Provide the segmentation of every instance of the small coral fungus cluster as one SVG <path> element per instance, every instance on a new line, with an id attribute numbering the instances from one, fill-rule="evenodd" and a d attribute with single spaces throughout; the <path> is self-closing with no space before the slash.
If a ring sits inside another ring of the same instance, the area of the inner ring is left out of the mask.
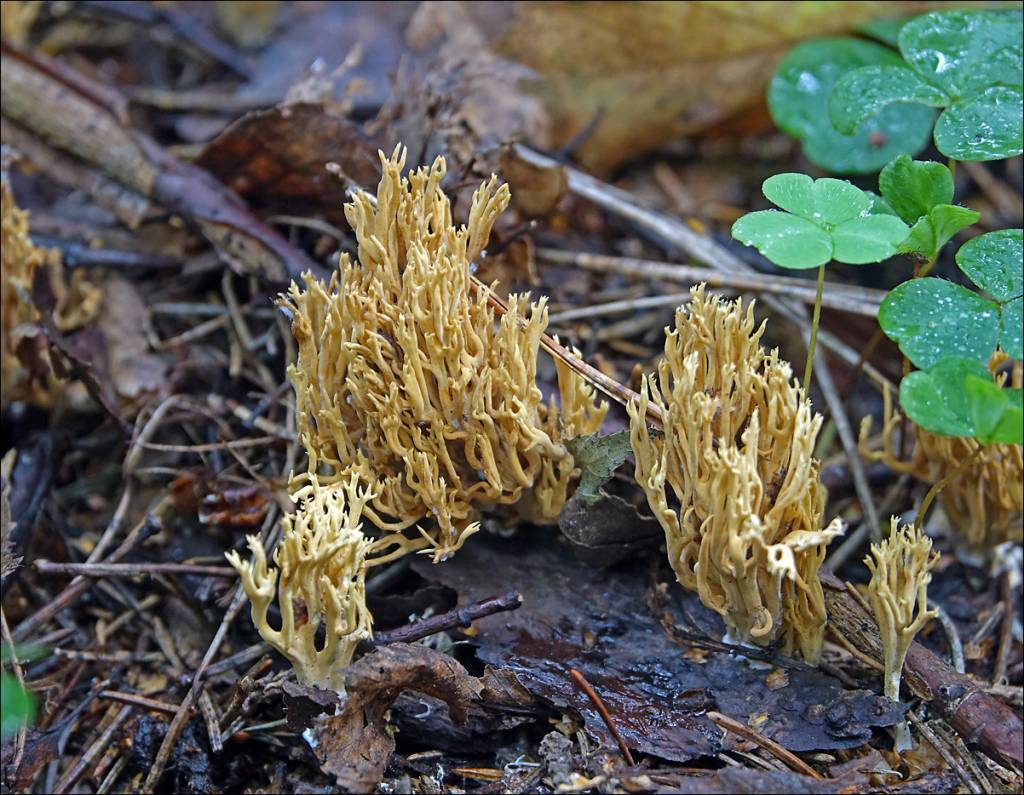
<path id="1" fill-rule="evenodd" d="M 357 260 L 345 256 L 328 286 L 307 275 L 304 288 L 293 283 L 285 303 L 292 315 L 299 360 L 288 371 L 295 389 L 298 431 L 308 454 L 308 471 L 292 479 L 300 513 L 286 523 L 285 538 L 274 557 L 280 571 L 276 595 L 284 618 L 281 630 L 271 629 L 266 612 L 276 584 L 258 540 L 250 538 L 251 564 L 232 556 L 253 605 L 253 618 L 266 640 L 287 655 L 306 680 L 336 688 L 340 683 L 327 674 L 349 662 L 356 640 L 369 634 L 371 622 L 361 598 L 364 568 L 413 550 L 430 549 L 437 561 L 454 553 L 477 528 L 480 512 L 508 507 L 533 521 L 554 521 L 565 502 L 575 463 L 564 442 L 577 434 L 597 431 L 606 410 L 581 378 L 564 366 L 558 369 L 562 413 L 553 399 L 546 405 L 536 381 L 536 358 L 547 320 L 546 303 L 513 295 L 500 319 L 488 303 L 487 289 L 474 289 L 470 266 L 483 251 L 496 218 L 509 202 L 509 190 L 492 178 L 475 193 L 466 226 L 457 227 L 441 183 L 446 171 L 443 158 L 403 179 L 404 152 L 397 149 L 390 159 L 381 156 L 383 173 L 376 197 L 362 193 L 344 209 L 358 241 Z M 320 614 L 327 623 L 327 636 L 350 640 L 318 651 L 312 645 Z M 374 541 L 362 541 L 361 516 L 385 534 Z M 303 602 L 307 622 L 297 629 L 292 601 Z M 418 535 L 404 534 L 416 524 Z"/>
<path id="2" fill-rule="evenodd" d="M 787 652 L 799 651 L 807 660 L 816 661 L 821 653 L 826 614 L 818 572 L 828 542 L 843 530 L 839 519 L 822 528 L 825 494 L 812 453 L 821 422 L 801 389 L 794 385 L 789 365 L 759 345 L 764 326 L 755 330 L 752 308 L 713 297 L 695 287 L 689 307 L 677 310 L 675 330 L 669 331 L 657 375 L 646 378 L 639 401 L 629 406 L 632 445 L 636 460 L 636 477 L 665 532 L 670 562 L 681 586 L 698 592 L 704 604 L 721 614 L 733 639 L 762 646 L 781 641 Z M 664 433 L 651 433 L 645 420 L 650 403 L 661 408 Z"/>
<path id="3" fill-rule="evenodd" d="M 944 436 L 914 426 L 914 444 L 908 458 L 900 459 L 895 433 L 901 422 L 901 416 L 893 411 L 891 396 L 886 392 L 882 436 L 882 450 L 872 450 L 869 444 L 870 418 L 866 418 L 861 430 L 861 453 L 870 459 L 883 461 L 896 471 L 908 473 L 920 481 L 933 485 L 946 481 L 939 498 L 960 549 L 975 558 L 982 557 L 996 546 L 1008 541 L 1020 541 L 1024 535 L 1024 462 L 1021 445 L 1002 443 L 984 445 L 972 438 Z M 1020 389 L 1022 380 L 1021 364 L 1017 362 L 1010 376 L 1011 386 Z M 994 367 L 1000 363 L 999 358 L 993 360 Z"/>
<path id="4" fill-rule="evenodd" d="M 17 206 L 4 166 L 0 180 L 0 213 L 2 217 L 2 243 L 0 247 L 0 372 L 0 405 L 5 407 L 12 401 L 20 400 L 42 406 L 50 406 L 61 390 L 61 384 L 51 370 L 46 346 L 39 328 L 40 314 L 31 301 L 33 280 L 37 269 L 46 264 L 49 288 L 56 300 L 51 319 L 59 331 L 70 331 L 88 323 L 95 315 L 103 298 L 100 290 L 84 279 L 84 271 L 78 270 L 66 279 L 58 252 L 37 248 L 30 239 L 29 214 Z"/>

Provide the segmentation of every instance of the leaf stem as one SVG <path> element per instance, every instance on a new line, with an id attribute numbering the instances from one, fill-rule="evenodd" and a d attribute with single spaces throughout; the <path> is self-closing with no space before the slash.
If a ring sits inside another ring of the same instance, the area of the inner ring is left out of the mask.
<path id="1" fill-rule="evenodd" d="M 915 531 L 920 531 L 926 514 L 931 504 L 943 489 L 969 465 L 982 452 L 983 446 L 979 441 L 977 448 L 968 456 L 952 471 L 932 486 L 926 494 L 917 513 L 914 524 Z"/>
<path id="2" fill-rule="evenodd" d="M 813 368 L 813 363 L 820 318 L 824 283 L 825 263 L 819 267 L 817 282 L 817 290 L 813 313 L 811 332 L 804 374 L 803 384 L 806 394 L 810 393 L 810 384 Z"/>

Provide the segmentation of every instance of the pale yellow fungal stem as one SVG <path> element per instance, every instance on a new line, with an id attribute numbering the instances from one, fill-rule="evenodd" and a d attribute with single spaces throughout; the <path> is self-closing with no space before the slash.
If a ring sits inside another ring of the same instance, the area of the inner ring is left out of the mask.
<path id="1" fill-rule="evenodd" d="M 868 597 L 878 625 L 883 646 L 885 667 L 884 692 L 888 698 L 898 702 L 902 669 L 909 646 L 918 632 L 935 616 L 937 612 L 927 609 L 927 587 L 931 579 L 931 572 L 940 556 L 932 551 L 932 541 L 915 526 L 899 527 L 896 517 L 892 517 L 890 535 L 879 544 L 873 544 L 865 562 L 872 575 L 868 588 Z M 905 720 L 896 727 L 895 750 L 902 752 L 910 749 L 912 745 L 908 724 Z"/>

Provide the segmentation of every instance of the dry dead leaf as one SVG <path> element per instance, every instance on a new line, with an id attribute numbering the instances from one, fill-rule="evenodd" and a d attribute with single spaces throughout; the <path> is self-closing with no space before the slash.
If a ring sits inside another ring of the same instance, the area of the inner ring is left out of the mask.
<path id="1" fill-rule="evenodd" d="M 575 153 L 589 171 L 606 172 L 628 159 L 652 150 L 668 139 L 700 131 L 761 101 L 773 68 L 793 44 L 804 39 L 848 31 L 866 20 L 895 13 L 890 2 L 788 2 L 580 3 L 560 2 L 503 4 L 500 12 L 486 4 L 444 4 L 463 29 L 474 23 L 492 36 L 492 51 L 536 73 L 535 79 L 520 84 L 543 100 L 551 122 L 551 145 L 563 146 L 594 125 Z M 898 13 L 912 13 L 927 3 L 904 3 Z"/>
<path id="2" fill-rule="evenodd" d="M 314 723 L 312 748 L 324 772 L 333 776 L 344 791 L 373 792 L 382 779 L 387 761 L 395 746 L 394 736 L 388 730 L 386 714 L 403 690 L 412 690 L 436 697 L 446 703 L 452 720 L 459 725 L 467 720 L 470 703 L 480 697 L 483 686 L 453 658 L 421 645 L 396 643 L 376 650 L 348 667 L 346 678 L 346 698 L 340 715 L 317 718 Z"/>
<path id="3" fill-rule="evenodd" d="M 166 366 L 160 358 L 148 352 L 147 333 L 149 323 L 145 302 L 135 287 L 124 279 L 113 277 L 106 282 L 98 326 L 105 338 L 107 349 L 107 364 L 111 380 L 118 394 L 129 399 L 135 398 L 146 392 L 158 391 L 165 381 Z"/>

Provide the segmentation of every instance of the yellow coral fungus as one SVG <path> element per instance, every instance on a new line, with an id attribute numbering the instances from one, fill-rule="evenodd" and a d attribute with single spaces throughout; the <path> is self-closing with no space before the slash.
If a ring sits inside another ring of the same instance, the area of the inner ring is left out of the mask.
<path id="1" fill-rule="evenodd" d="M 820 655 L 826 615 L 818 573 L 827 543 L 843 530 L 838 518 L 821 530 L 825 493 L 812 452 L 821 421 L 792 379 L 790 365 L 759 345 L 764 325 L 756 330 L 752 307 L 706 295 L 703 284 L 693 289 L 691 303 L 676 312 L 676 328 L 667 334 L 664 357 L 655 376 L 646 377 L 639 400 L 627 406 L 631 421 L 631 442 L 636 460 L 636 477 L 666 534 L 669 559 L 681 586 L 698 592 L 703 603 L 723 616 L 730 636 L 740 642 L 766 645 L 780 639 L 787 652 L 797 651 L 814 663 Z M 645 420 L 650 403 L 660 407 L 664 418 L 664 435 L 651 432 Z"/>
<path id="2" fill-rule="evenodd" d="M 355 473 L 346 482 L 324 487 L 312 477 L 294 515 L 283 518 L 283 533 L 273 557 L 277 569 L 268 568 L 266 555 L 258 535 L 246 538 L 252 557 L 244 564 L 236 550 L 226 553 L 227 560 L 239 572 L 246 595 L 250 598 L 252 619 L 263 639 L 291 661 L 301 682 L 341 692 L 345 691 L 342 669 L 350 663 L 358 642 L 372 636 L 372 617 L 365 604 L 365 574 L 373 544 L 361 532 L 361 515 L 372 493 L 361 485 Z M 267 613 L 275 598 L 281 613 L 281 629 L 272 628 Z M 318 645 L 316 635 L 321 623 L 325 629 L 323 641 Z"/>
<path id="3" fill-rule="evenodd" d="M 437 559 L 453 552 L 465 539 L 481 510 L 513 503 L 527 519 L 554 520 L 563 504 L 574 466 L 563 440 L 597 430 L 607 407 L 596 407 L 593 392 L 568 368 L 558 368 L 564 414 L 544 405 L 536 380 L 536 357 L 547 319 L 545 300 L 529 305 L 525 296 L 511 296 L 507 313 L 497 320 L 484 292 L 471 289 L 471 263 L 482 253 L 495 219 L 508 202 L 510 192 L 493 177 L 474 194 L 467 227 L 453 225 L 450 202 L 440 186 L 446 169 L 443 158 L 402 178 L 405 152 L 398 148 L 389 160 L 381 153 L 383 172 L 376 198 L 362 192 L 344 209 L 358 241 L 358 262 L 344 256 L 328 287 L 307 274 L 304 290 L 293 283 L 288 295 L 299 359 L 288 371 L 296 391 L 298 429 L 309 456 L 309 470 L 327 484 L 358 470 L 373 480 L 375 496 L 364 512 L 380 528 L 399 532 L 425 519 L 432 520 L 423 532 Z"/>
<path id="4" fill-rule="evenodd" d="M 17 207 L 8 180 L 5 174 L 0 184 L 0 205 L 2 209 L 2 245 L 0 249 L 0 278 L 2 282 L 2 320 L 0 324 L 0 369 L 2 377 L 1 399 L 3 406 L 16 399 L 28 399 L 40 402 L 47 392 L 31 382 L 17 355 L 18 345 L 25 336 L 26 324 L 34 324 L 37 317 L 35 311 L 27 297 L 31 292 L 33 273 L 43 260 L 43 253 L 34 246 L 29 237 L 28 213 Z"/>
<path id="5" fill-rule="evenodd" d="M 37 248 L 29 237 L 29 213 L 17 207 L 5 170 L 0 183 L 0 213 L 2 217 L 2 244 L 0 248 L 0 281 L 2 285 L 0 305 L 0 404 L 6 406 L 11 400 L 24 400 L 43 406 L 49 405 L 59 391 L 60 383 L 49 369 L 49 358 L 37 324 L 39 315 L 30 298 L 35 270 L 46 262 L 49 268 L 49 284 L 55 299 L 53 314 L 54 325 L 64 332 L 85 324 L 95 316 L 102 299 L 101 291 L 84 279 L 84 272 L 75 270 L 69 282 L 65 277 L 58 252 Z M 33 367 L 26 369 L 18 350 L 24 345 L 32 350 L 21 351 Z"/>
<path id="6" fill-rule="evenodd" d="M 885 670 L 884 692 L 888 698 L 898 701 L 902 668 L 910 644 L 915 636 L 936 613 L 927 609 L 927 587 L 939 555 L 932 552 L 932 541 L 916 527 L 899 527 L 896 516 L 891 518 L 890 536 L 879 544 L 873 544 L 865 562 L 872 575 L 868 588 L 869 600 L 878 625 L 884 652 Z M 910 750 L 911 745 L 909 728 L 904 720 L 896 728 L 896 751 Z"/>
<path id="7" fill-rule="evenodd" d="M 908 459 L 900 460 L 894 433 L 901 423 L 900 415 L 893 409 L 891 395 L 885 391 L 881 450 L 872 450 L 869 445 L 871 418 L 865 418 L 861 426 L 860 451 L 869 460 L 882 461 L 898 472 L 909 473 L 917 480 L 933 485 L 952 475 L 938 497 L 961 550 L 971 555 L 980 556 L 1005 541 L 1020 541 L 1024 535 L 1024 462 L 1021 445 L 1003 444 L 982 445 L 972 438 L 942 436 L 913 425 L 915 442 Z M 1018 363 L 1012 378 L 1013 386 L 1020 387 L 1021 369 Z"/>

